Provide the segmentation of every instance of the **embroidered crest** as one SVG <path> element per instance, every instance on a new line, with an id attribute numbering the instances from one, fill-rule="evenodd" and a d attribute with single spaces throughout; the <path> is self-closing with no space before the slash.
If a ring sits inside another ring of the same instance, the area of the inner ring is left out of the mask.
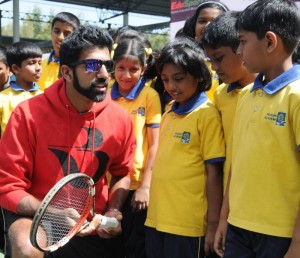
<path id="1" fill-rule="evenodd" d="M 285 119 L 286 121 L 286 113 L 282 112 L 278 112 L 276 121 L 276 125 L 280 126 L 284 126 L 285 122 L 286 123 Z"/>
<path id="2" fill-rule="evenodd" d="M 139 107 L 137 111 L 139 111 L 137 113 L 139 114 L 137 115 L 144 116 L 145 116 L 145 108 L 143 107 Z"/>
<path id="3" fill-rule="evenodd" d="M 184 143 L 189 143 L 190 141 L 190 132 L 183 132 L 182 134 L 181 141 Z"/>

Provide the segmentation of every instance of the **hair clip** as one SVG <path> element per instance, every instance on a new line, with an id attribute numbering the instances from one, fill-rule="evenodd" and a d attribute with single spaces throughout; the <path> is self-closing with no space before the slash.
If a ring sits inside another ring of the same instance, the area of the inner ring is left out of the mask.
<path id="1" fill-rule="evenodd" d="M 152 53 L 152 48 L 144 48 L 146 55 L 147 60 Z"/>

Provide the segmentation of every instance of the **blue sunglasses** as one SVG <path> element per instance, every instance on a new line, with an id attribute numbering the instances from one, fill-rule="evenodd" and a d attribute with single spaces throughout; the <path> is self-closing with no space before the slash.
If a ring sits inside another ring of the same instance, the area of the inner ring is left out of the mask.
<path id="1" fill-rule="evenodd" d="M 114 71 L 114 61 L 112 60 L 103 61 L 98 59 L 87 59 L 85 60 L 79 60 L 68 64 L 68 66 L 73 67 L 75 67 L 81 64 L 85 64 L 85 70 L 88 72 L 94 73 L 98 73 L 103 65 L 105 66 L 108 73 L 113 73 Z"/>

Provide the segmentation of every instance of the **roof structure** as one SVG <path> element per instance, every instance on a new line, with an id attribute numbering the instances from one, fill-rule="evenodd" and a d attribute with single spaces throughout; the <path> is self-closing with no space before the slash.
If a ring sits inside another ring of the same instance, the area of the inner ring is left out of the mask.
<path id="1" fill-rule="evenodd" d="M 81 0 L 77 1 L 71 0 L 54 0 L 56 2 L 79 5 L 98 8 L 101 9 L 105 9 L 115 11 L 119 11 L 123 13 L 130 13 L 128 12 L 150 15 L 159 16 L 170 17 L 170 0 L 127 0 L 123 1 L 119 0 Z M 52 0 L 47 0 L 50 1 Z"/>

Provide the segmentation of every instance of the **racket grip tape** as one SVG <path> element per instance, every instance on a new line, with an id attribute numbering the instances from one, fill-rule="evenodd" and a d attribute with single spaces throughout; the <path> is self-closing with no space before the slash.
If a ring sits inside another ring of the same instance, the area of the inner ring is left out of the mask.
<path id="1" fill-rule="evenodd" d="M 110 228 L 117 228 L 119 224 L 119 222 L 116 218 L 112 217 L 101 216 L 101 221 L 100 225 L 101 227 Z"/>

